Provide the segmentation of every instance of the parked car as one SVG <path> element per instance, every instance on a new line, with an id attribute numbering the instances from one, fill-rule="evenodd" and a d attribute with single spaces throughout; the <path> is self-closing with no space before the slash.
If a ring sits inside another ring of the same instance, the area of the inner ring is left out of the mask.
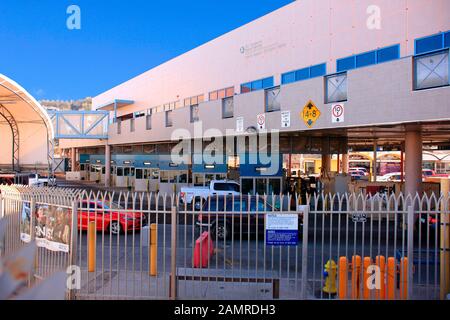
<path id="1" fill-rule="evenodd" d="M 180 197 L 181 203 L 194 204 L 196 209 L 200 209 L 200 203 L 205 200 L 209 197 L 219 195 L 217 196 L 233 195 L 237 196 L 240 195 L 240 186 L 237 182 L 233 181 L 223 180 L 211 180 L 209 187 L 182 187 L 180 191 Z"/>
<path id="2" fill-rule="evenodd" d="M 222 240 L 231 238 L 233 227 L 234 224 L 234 234 L 237 236 L 242 235 L 246 237 L 257 234 L 263 237 L 265 228 L 264 220 L 264 213 L 268 211 L 278 211 L 269 204 L 265 202 L 263 198 L 258 198 L 258 202 L 256 196 L 239 196 L 235 197 L 229 196 L 221 196 L 217 197 L 212 197 L 204 201 L 196 223 L 199 231 L 209 231 L 213 240 L 216 239 L 216 232 L 218 239 Z"/>
<path id="3" fill-rule="evenodd" d="M 401 180 L 401 173 L 399 172 L 392 172 L 394 173 L 389 173 L 384 175 L 380 177 L 377 177 L 377 181 L 380 182 L 400 182 Z"/>
<path id="4" fill-rule="evenodd" d="M 147 222 L 146 216 L 142 213 L 125 210 L 118 205 L 113 203 L 109 206 L 101 202 L 89 201 L 82 201 L 79 211 L 78 224 L 78 228 L 82 230 L 87 230 L 89 222 L 96 221 L 96 230 L 99 231 L 111 232 L 113 234 L 118 234 L 127 231 L 140 230 Z"/>
<path id="5" fill-rule="evenodd" d="M 363 172 L 365 176 L 369 176 L 369 172 L 367 168 L 363 167 L 352 167 L 350 168 L 349 169 L 349 173 L 353 172 L 351 171 Z"/>
<path id="6" fill-rule="evenodd" d="M 28 185 L 30 186 L 34 186 L 38 187 L 52 185 L 56 185 L 56 181 L 55 178 L 50 178 L 39 175 L 41 174 L 34 173 L 32 174 L 30 174 L 28 178 Z"/>
<path id="7" fill-rule="evenodd" d="M 422 174 L 424 178 L 434 176 L 436 175 L 434 171 L 430 169 L 422 169 Z"/>
<path id="8" fill-rule="evenodd" d="M 196 224 L 200 235 L 204 231 L 209 231 L 213 240 L 217 239 L 221 240 L 230 239 L 234 232 L 234 239 L 247 238 L 258 235 L 259 239 L 263 239 L 265 231 L 265 214 L 272 212 L 280 212 L 277 208 L 270 205 L 267 201 L 260 197 L 252 196 L 240 196 L 238 197 L 226 196 L 220 197 L 213 197 L 204 202 L 201 211 L 198 215 Z M 299 226 L 302 226 L 303 217 L 300 213 L 299 218 Z"/>

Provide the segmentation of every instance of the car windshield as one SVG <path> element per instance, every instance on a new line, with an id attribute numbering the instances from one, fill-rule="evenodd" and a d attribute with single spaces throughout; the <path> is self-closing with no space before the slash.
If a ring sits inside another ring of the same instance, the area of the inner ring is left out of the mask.
<path id="1" fill-rule="evenodd" d="M 114 202 L 109 203 L 108 201 L 107 205 L 104 205 L 104 208 L 107 209 L 123 209 L 123 207 L 118 204 Z"/>
<path id="2" fill-rule="evenodd" d="M 230 199 L 215 199 L 211 199 L 210 202 L 206 201 L 203 206 L 203 211 L 218 212 L 244 212 L 273 211 L 271 204 L 265 204 L 263 199 L 259 199 L 257 203 L 256 199 L 251 199 L 250 202 L 250 209 L 248 205 L 249 203 L 248 199 L 234 199 L 228 198 Z"/>
<path id="3" fill-rule="evenodd" d="M 214 184 L 214 189 L 218 191 L 230 191 L 239 192 L 240 190 L 239 185 L 235 183 L 231 183 L 223 182 L 224 183 L 219 182 Z"/>

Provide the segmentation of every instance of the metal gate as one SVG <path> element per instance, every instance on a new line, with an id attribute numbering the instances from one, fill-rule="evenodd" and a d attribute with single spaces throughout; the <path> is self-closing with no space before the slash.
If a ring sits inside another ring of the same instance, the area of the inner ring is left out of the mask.
<path id="1" fill-rule="evenodd" d="M 380 194 L 373 196 L 364 194 L 322 195 L 308 196 L 306 205 L 300 205 L 300 198 L 288 196 L 217 196 L 185 203 L 183 197 L 150 193 L 112 192 L 89 192 L 71 189 L 14 187 L 1 186 L 1 215 L 11 220 L 1 254 L 7 254 L 21 246 L 25 239 L 21 221 L 29 208 L 30 217 L 39 217 L 40 208 L 65 214 L 71 229 L 68 250 L 55 250 L 44 245 L 39 248 L 34 276 L 41 280 L 56 271 L 72 266 L 79 270 L 80 285 L 67 292 L 70 299 L 321 299 L 442 299 L 449 282 L 449 216 L 448 195 L 415 197 Z M 282 235 L 274 242 L 268 229 L 269 219 L 290 217 L 296 223 L 294 241 L 286 242 Z M 38 218 L 30 218 L 30 238 L 37 239 Z"/>

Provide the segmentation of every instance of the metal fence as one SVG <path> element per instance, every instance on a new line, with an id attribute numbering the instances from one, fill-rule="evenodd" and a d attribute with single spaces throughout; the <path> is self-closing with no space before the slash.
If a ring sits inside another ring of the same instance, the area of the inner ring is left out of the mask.
<path id="1" fill-rule="evenodd" d="M 441 299 L 449 283 L 449 195 L 399 196 L 384 194 L 368 195 L 364 194 L 320 195 L 307 196 L 305 205 L 298 196 L 217 196 L 186 203 L 177 195 L 122 192 L 90 192 L 68 189 L 1 186 L 1 215 L 10 220 L 2 254 L 7 254 L 31 239 L 38 241 L 39 250 L 34 273 L 36 279 L 41 279 L 58 270 L 74 265 L 81 271 L 79 285 L 68 292 L 68 298 L 75 299 L 341 299 Z M 288 221 L 289 234 L 277 232 L 276 223 L 282 225 Z M 27 211 L 30 227 L 26 228 Z"/>

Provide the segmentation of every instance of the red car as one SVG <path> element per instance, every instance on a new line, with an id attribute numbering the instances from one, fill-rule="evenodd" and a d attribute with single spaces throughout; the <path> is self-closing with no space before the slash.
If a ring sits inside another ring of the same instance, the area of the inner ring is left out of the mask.
<path id="1" fill-rule="evenodd" d="M 88 221 L 96 221 L 96 227 L 97 231 L 111 232 L 113 234 L 118 234 L 125 231 L 140 230 L 146 223 L 146 216 L 139 212 L 127 211 L 112 202 L 111 207 L 110 207 L 100 202 L 90 201 L 81 201 L 81 207 L 79 211 L 78 222 L 78 228 L 82 230 L 88 230 Z"/>

